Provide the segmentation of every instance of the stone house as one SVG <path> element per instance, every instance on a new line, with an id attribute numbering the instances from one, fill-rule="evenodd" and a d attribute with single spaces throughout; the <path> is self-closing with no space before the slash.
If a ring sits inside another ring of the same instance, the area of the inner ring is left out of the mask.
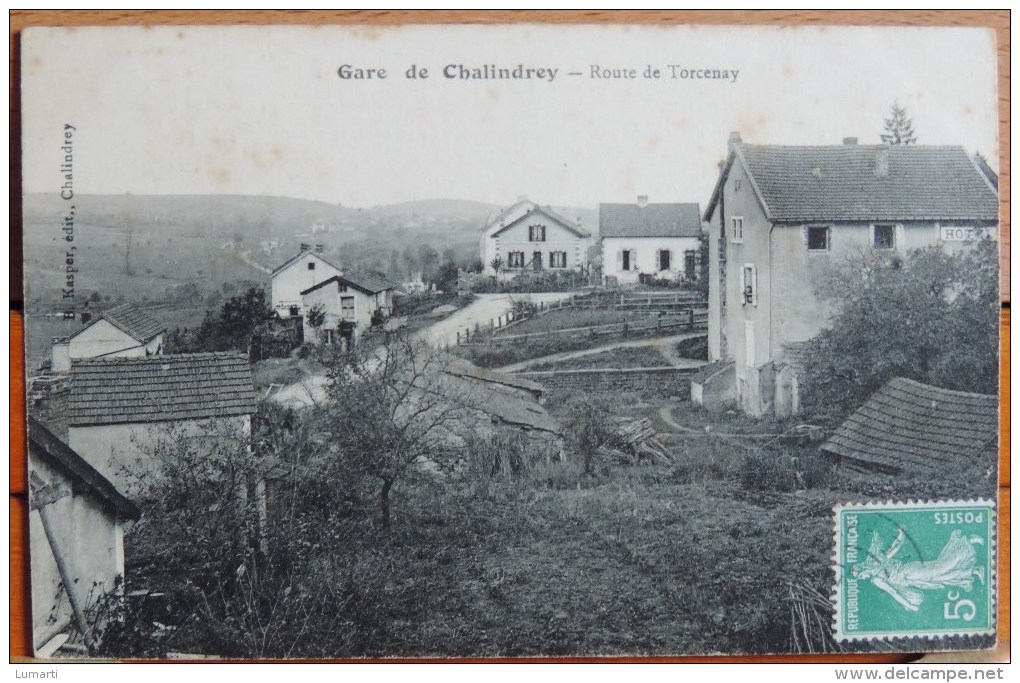
<path id="1" fill-rule="evenodd" d="M 902 259 L 909 250 L 936 244 L 948 249 L 963 249 L 967 239 L 983 237 L 997 238 L 998 198 L 992 183 L 961 146 L 858 145 L 855 138 L 847 138 L 842 145 L 822 146 L 745 145 L 736 132 L 729 139 L 729 152 L 705 212 L 709 230 L 709 360 L 733 362 L 736 401 L 743 410 L 754 415 L 796 412 L 797 359 L 786 362 L 790 346 L 813 338 L 827 324 L 832 308 L 815 296 L 816 281 L 827 274 L 834 263 L 861 251 Z"/>
<path id="2" fill-rule="evenodd" d="M 152 468 L 150 460 L 154 449 L 172 442 L 210 451 L 218 446 L 243 447 L 249 441 L 258 400 L 246 354 L 231 352 L 215 352 L 132 359 L 73 361 L 69 377 L 70 391 L 68 402 L 68 445 L 128 496 L 134 495 Z"/>
<path id="3" fill-rule="evenodd" d="M 276 268 L 271 275 L 271 305 L 280 317 L 284 319 L 302 317 L 304 313 L 301 292 L 342 273 L 340 266 L 325 258 L 323 254 L 323 245 L 316 245 L 313 251 L 310 244 L 301 244 L 299 253 Z"/>
<path id="4" fill-rule="evenodd" d="M 560 215 L 547 206 L 540 206 L 529 200 L 522 198 L 497 216 L 484 227 L 480 240 L 480 255 L 486 275 L 512 278 L 524 272 L 536 270 L 567 271 L 583 269 L 587 266 L 588 258 L 587 252 L 591 239 L 590 233 L 582 229 L 578 222 L 572 221 Z M 498 258 L 502 263 L 502 269 L 498 274 L 491 264 Z"/>
<path id="5" fill-rule="evenodd" d="M 99 600 L 121 590 L 125 570 L 123 538 L 125 525 L 139 517 L 139 510 L 104 476 L 33 417 L 28 417 L 28 461 L 30 488 L 29 547 L 31 555 L 31 582 L 34 649 L 38 656 L 49 656 L 67 640 L 67 634 L 77 627 L 75 611 L 82 615 Z"/>
<path id="6" fill-rule="evenodd" d="M 68 337 L 52 339 L 51 352 L 51 370 L 56 373 L 66 373 L 70 368 L 72 360 L 86 358 L 111 358 L 144 357 L 162 354 L 166 326 L 132 304 L 126 303 L 103 312 Z"/>
<path id="7" fill-rule="evenodd" d="M 603 276 L 610 282 L 625 284 L 637 283 L 645 275 L 665 280 L 694 282 L 698 279 L 701 268 L 701 241 L 703 230 L 698 203 L 669 203 L 649 204 L 647 196 L 639 196 L 636 204 L 623 204 L 607 203 L 600 204 L 599 229 L 602 251 Z"/>
<path id="8" fill-rule="evenodd" d="M 388 317 L 392 314 L 394 285 L 377 273 L 365 271 L 350 273 L 346 275 L 335 275 L 301 292 L 302 307 L 305 312 L 304 321 L 304 340 L 314 344 L 336 344 L 343 340 L 349 344 L 356 343 L 358 338 L 371 327 L 374 316 Z M 311 323 L 308 312 L 314 308 L 323 314 L 322 323 L 317 329 Z"/>

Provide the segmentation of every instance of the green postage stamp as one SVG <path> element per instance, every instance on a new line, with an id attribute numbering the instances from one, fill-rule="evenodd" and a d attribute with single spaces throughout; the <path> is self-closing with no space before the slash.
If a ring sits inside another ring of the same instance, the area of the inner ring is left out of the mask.
<path id="1" fill-rule="evenodd" d="M 835 625 L 835 636 L 838 641 L 990 634 L 995 632 L 995 506 L 990 500 L 964 501 L 850 504 L 835 507 Z"/>

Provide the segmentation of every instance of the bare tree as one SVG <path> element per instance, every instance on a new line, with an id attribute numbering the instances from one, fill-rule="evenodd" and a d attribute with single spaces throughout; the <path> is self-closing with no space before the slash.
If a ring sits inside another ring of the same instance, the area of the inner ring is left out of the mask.
<path id="1" fill-rule="evenodd" d="M 416 465 L 447 468 L 457 456 L 458 432 L 468 411 L 466 400 L 457 391 L 445 370 L 446 359 L 423 341 L 402 334 L 390 336 L 382 346 L 372 351 L 357 350 L 351 353 L 336 353 L 327 361 L 329 388 L 326 410 L 333 434 L 344 457 L 359 471 L 377 481 L 380 522 L 387 529 L 391 521 L 391 491 Z"/>

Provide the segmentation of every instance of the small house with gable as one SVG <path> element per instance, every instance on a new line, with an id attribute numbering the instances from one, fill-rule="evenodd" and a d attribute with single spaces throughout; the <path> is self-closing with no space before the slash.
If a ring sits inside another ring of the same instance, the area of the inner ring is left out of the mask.
<path id="1" fill-rule="evenodd" d="M 115 594 L 122 589 L 125 569 L 123 537 L 125 526 L 139 517 L 139 510 L 110 481 L 32 416 L 28 417 L 28 461 L 30 488 L 29 545 L 31 556 L 31 579 L 34 651 L 40 656 L 48 656 L 68 638 L 68 634 L 77 628 L 75 610 L 81 614 L 102 598 Z"/>
<path id="2" fill-rule="evenodd" d="M 88 359 L 73 362 L 69 376 L 70 392 L 68 403 L 68 444 L 123 492 L 131 495 L 146 472 L 148 459 L 156 446 L 169 440 L 211 449 L 225 442 L 234 447 L 248 442 L 258 401 L 247 357 L 242 353 L 216 352 L 155 357 L 100 360 Z"/>
<path id="3" fill-rule="evenodd" d="M 998 239 L 998 196 L 990 178 L 961 146 L 860 145 L 855 138 L 846 138 L 841 145 L 815 146 L 756 145 L 742 143 L 739 133 L 731 133 L 727 157 L 704 215 L 709 227 L 709 361 L 732 361 L 737 404 L 750 415 L 795 412 L 800 399 L 789 393 L 796 388 L 797 359 L 794 345 L 814 338 L 829 321 L 832 306 L 816 297 L 815 284 L 840 260 L 861 251 L 894 259 L 904 258 L 911 249 L 937 245 L 948 250 L 964 249 L 970 239 Z"/>
<path id="4" fill-rule="evenodd" d="M 480 241 L 480 252 L 485 274 L 505 278 L 512 278 L 522 273 L 536 270 L 567 271 L 584 268 L 588 262 L 587 252 L 591 239 L 590 233 L 582 229 L 578 221 L 572 221 L 560 215 L 547 206 L 540 206 L 524 197 L 517 202 L 501 212 L 484 227 Z M 498 262 L 501 266 L 499 272 L 492 265 Z"/>
<path id="5" fill-rule="evenodd" d="M 304 317 L 304 339 L 310 343 L 335 344 L 343 340 L 350 344 L 356 343 L 358 337 L 371 327 L 374 319 L 387 318 L 392 314 L 394 285 L 381 275 L 370 271 L 362 271 L 341 275 L 336 275 L 301 292 L 302 306 L 306 313 Z M 322 316 L 318 321 L 307 313 L 315 308 Z"/>
<path id="6" fill-rule="evenodd" d="M 103 312 L 68 337 L 54 339 L 51 348 L 51 370 L 56 373 L 66 373 L 70 368 L 72 360 L 86 358 L 111 358 L 144 357 L 162 354 L 166 326 L 132 304 L 126 303 Z"/>
<path id="7" fill-rule="evenodd" d="M 327 259 L 323 254 L 323 245 L 315 245 L 314 251 L 309 244 L 301 244 L 299 253 L 276 268 L 271 275 L 271 297 L 272 307 L 282 319 L 297 318 L 304 315 L 304 311 L 301 292 L 342 273 L 340 266 Z"/>
<path id="8" fill-rule="evenodd" d="M 648 203 L 648 196 L 639 196 L 636 204 L 600 203 L 599 218 L 599 231 L 602 248 L 603 275 L 608 281 L 623 284 L 638 283 L 642 275 L 673 281 L 698 281 L 701 268 L 701 249 L 702 225 L 699 207 L 697 203 Z"/>

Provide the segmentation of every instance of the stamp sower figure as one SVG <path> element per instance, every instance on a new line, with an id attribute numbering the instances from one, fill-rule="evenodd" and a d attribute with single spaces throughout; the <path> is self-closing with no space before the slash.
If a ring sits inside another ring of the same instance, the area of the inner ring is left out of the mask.
<path id="1" fill-rule="evenodd" d="M 974 545 L 983 545 L 982 539 L 974 534 L 966 538 L 960 530 L 954 530 L 945 546 L 934 561 L 914 561 L 902 563 L 893 558 L 900 549 L 905 539 L 904 529 L 900 527 L 898 535 L 887 550 L 883 550 L 881 539 L 877 531 L 873 532 L 867 558 L 860 567 L 854 567 L 852 572 L 858 580 L 871 580 L 874 586 L 886 592 L 908 611 L 916 612 L 924 599 L 923 590 L 933 590 L 951 586 L 959 587 L 969 592 L 973 586 L 973 578 L 977 577 L 979 581 L 984 582 L 984 572 L 982 567 L 976 567 L 976 556 Z"/>

